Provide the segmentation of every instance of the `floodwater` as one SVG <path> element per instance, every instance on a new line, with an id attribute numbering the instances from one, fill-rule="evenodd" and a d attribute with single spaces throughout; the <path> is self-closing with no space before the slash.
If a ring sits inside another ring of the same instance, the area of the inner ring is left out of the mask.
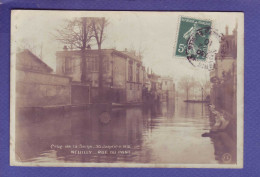
<path id="1" fill-rule="evenodd" d="M 165 102 L 157 105 L 143 106 L 127 108 L 114 108 L 111 112 L 101 113 L 95 110 L 82 110 L 74 111 L 46 113 L 40 118 L 35 117 L 31 118 L 17 117 L 16 122 L 16 160 L 24 162 L 97 162 L 95 163 L 104 162 L 115 163 L 119 162 L 136 163 L 155 163 L 200 164 L 236 163 L 235 144 L 229 134 L 225 132 L 219 132 L 209 136 L 202 136 L 202 134 L 209 132 L 215 121 L 210 116 L 207 104 L 197 103 L 186 103 L 181 100 L 175 101 Z"/>

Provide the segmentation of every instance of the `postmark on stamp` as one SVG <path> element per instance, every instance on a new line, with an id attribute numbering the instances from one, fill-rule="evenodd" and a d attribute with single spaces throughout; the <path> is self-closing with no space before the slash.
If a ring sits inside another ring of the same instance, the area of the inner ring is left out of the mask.
<path id="1" fill-rule="evenodd" d="M 212 41 L 212 21 L 210 20 L 204 20 L 186 17 L 181 17 L 180 20 L 175 52 L 175 56 L 182 58 L 185 58 L 194 66 L 210 70 L 212 70 L 214 65 L 214 58 L 217 51 L 215 46 L 215 44 L 213 48 Z"/>
<path id="2" fill-rule="evenodd" d="M 210 35 L 209 31 L 211 27 L 212 23 L 211 21 L 207 20 L 201 20 L 192 18 L 182 17 L 181 16 L 179 30 L 176 47 L 175 55 L 181 57 L 194 60 L 205 60 L 206 58 L 206 54 L 208 51 L 208 47 Z"/>
<path id="3" fill-rule="evenodd" d="M 194 19 L 196 18 L 181 17 L 177 39 L 175 52 L 175 56 L 182 58 L 185 58 L 194 66 L 210 70 L 214 70 L 215 57 L 218 53 L 222 58 L 226 52 L 225 45 L 220 45 L 226 43 L 227 43 L 225 36 L 216 29 L 212 27 L 212 21 L 208 20 Z"/>

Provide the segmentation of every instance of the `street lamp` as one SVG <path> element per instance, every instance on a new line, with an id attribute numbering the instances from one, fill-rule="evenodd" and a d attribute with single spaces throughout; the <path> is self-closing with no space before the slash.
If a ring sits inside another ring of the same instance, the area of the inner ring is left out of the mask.
<path id="1" fill-rule="evenodd" d="M 203 87 L 201 88 L 202 94 L 202 102 L 203 100 Z"/>

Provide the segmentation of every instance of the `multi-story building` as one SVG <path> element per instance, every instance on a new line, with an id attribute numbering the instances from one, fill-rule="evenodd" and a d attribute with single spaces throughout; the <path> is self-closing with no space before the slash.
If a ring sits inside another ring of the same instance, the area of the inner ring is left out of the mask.
<path id="1" fill-rule="evenodd" d="M 162 94 L 161 92 L 162 98 L 163 100 L 174 99 L 175 89 L 175 85 L 172 78 L 168 76 L 169 77 L 165 76 L 163 78 L 163 76 L 159 78 L 159 83 L 161 84 L 161 88 Z"/>
<path id="2" fill-rule="evenodd" d="M 162 101 L 166 101 L 170 99 L 174 99 L 175 89 L 175 85 L 172 78 L 168 76 L 161 76 L 156 74 L 151 71 L 151 73 L 146 75 L 148 75 L 147 81 L 148 79 L 149 83 L 148 81 L 149 84 L 147 85 L 146 83 L 146 86 L 153 99 L 153 100 Z M 147 87 L 148 85 L 149 87 L 149 88 Z"/>
<path id="3" fill-rule="evenodd" d="M 86 83 L 89 83 L 91 86 L 91 101 L 93 102 L 97 101 L 98 97 L 99 79 L 99 57 L 102 57 L 103 62 L 102 75 L 102 84 L 104 92 L 104 97 L 108 100 L 119 103 L 140 102 L 142 101 L 142 87 L 144 83 L 145 73 L 145 68 L 143 67 L 141 58 L 133 53 L 126 51 L 119 51 L 112 49 L 102 49 L 99 54 L 99 50 L 94 50 L 88 49 L 82 56 L 82 51 L 78 50 L 70 50 L 58 51 L 56 54 L 56 72 L 59 74 L 68 76 L 72 77 L 72 81 L 82 84 L 82 74 L 85 73 Z M 83 73 L 83 68 L 86 70 Z M 85 67 L 82 66 L 85 63 Z M 84 57 L 85 62 L 83 62 Z"/>
<path id="4" fill-rule="evenodd" d="M 237 76 L 237 72 L 236 68 L 237 62 L 237 25 L 231 34 L 228 34 L 228 27 L 226 27 L 226 33 L 223 37 L 223 39 L 220 44 L 220 48 L 218 53 L 216 54 L 214 70 L 210 72 L 211 88 L 210 98 L 211 104 L 215 105 L 217 110 L 223 112 L 231 117 L 236 117 L 236 106 L 237 80 L 236 82 Z"/>

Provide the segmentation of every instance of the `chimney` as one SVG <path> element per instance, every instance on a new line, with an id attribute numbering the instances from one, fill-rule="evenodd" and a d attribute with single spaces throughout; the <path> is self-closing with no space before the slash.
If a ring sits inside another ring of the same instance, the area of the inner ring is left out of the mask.
<path id="1" fill-rule="evenodd" d="M 125 48 L 125 52 L 127 52 L 127 48 Z"/>
<path id="2" fill-rule="evenodd" d="M 237 35 L 237 31 L 238 25 L 237 20 L 236 23 L 235 27 L 233 31 L 233 35 L 237 36 L 235 35 Z"/>
<path id="3" fill-rule="evenodd" d="M 63 47 L 64 52 L 65 51 L 69 50 L 68 49 L 66 45 Z"/>
<path id="4" fill-rule="evenodd" d="M 228 27 L 227 24 L 225 28 L 226 30 L 226 34 L 224 35 L 228 35 Z"/>

